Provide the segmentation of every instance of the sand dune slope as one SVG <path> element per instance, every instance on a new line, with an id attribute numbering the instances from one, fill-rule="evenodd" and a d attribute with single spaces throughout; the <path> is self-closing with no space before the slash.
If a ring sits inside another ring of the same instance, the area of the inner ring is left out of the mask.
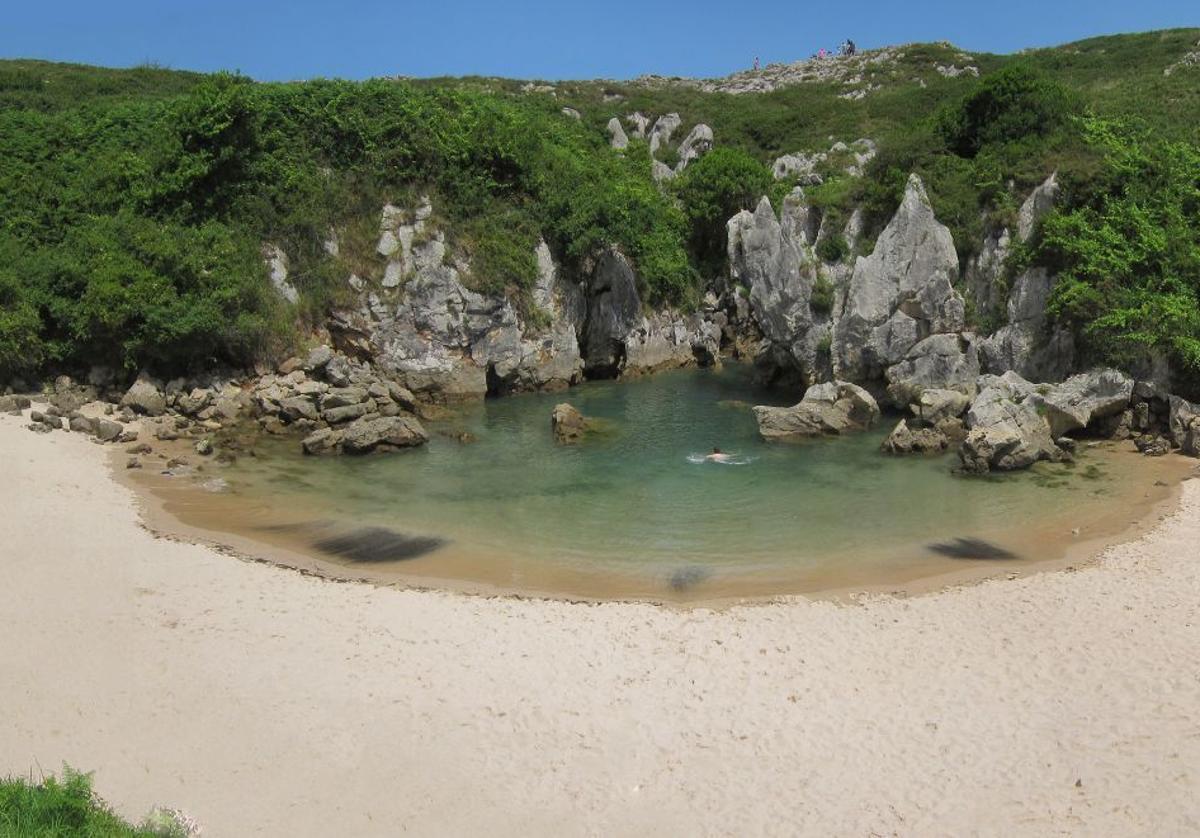
<path id="1" fill-rule="evenodd" d="M 205 824 L 205 835 L 706 835 L 1200 835 L 1200 480 L 1186 482 L 1180 508 L 1140 541 L 1112 549 L 1095 568 L 967 587 L 911 600 L 878 599 L 853 607 L 799 601 L 713 613 L 624 604 L 588 606 L 381 589 L 323 581 L 156 538 L 138 526 L 136 500 L 107 476 L 103 449 L 73 434 L 29 434 L 14 417 L 0 417 L 0 774 L 70 763 L 96 772 L 96 789 L 130 817 L 160 803 L 181 807 Z"/>

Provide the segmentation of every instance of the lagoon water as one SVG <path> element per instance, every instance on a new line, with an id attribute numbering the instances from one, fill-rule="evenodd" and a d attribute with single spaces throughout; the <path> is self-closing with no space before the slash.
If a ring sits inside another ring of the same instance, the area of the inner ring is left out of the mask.
<path id="1" fill-rule="evenodd" d="M 366 578 L 588 597 L 709 598 L 894 585 L 971 568 L 1006 569 L 1058 557 L 1078 538 L 1108 534 L 1129 525 L 1134 508 L 1163 495 L 1145 458 L 1105 448 L 1086 451 L 1072 466 L 1044 465 L 1026 473 L 980 479 L 954 475 L 955 456 L 891 458 L 878 450 L 895 418 L 868 433 L 796 444 L 768 444 L 759 440 L 750 404 L 789 404 L 799 396 L 757 389 L 746 368 L 730 364 L 720 371 L 678 371 L 634 381 L 589 383 L 566 392 L 489 400 L 448 421 L 426 423 L 434 439 L 422 449 L 369 457 L 311 458 L 297 454 L 295 441 L 259 444 L 256 457 L 244 457 L 221 473 L 229 492 L 173 505 L 176 515 L 208 529 L 234 530 L 347 567 Z M 563 400 L 601 421 L 602 431 L 579 446 L 562 446 L 553 441 L 549 418 L 553 406 Z M 731 465 L 703 460 L 714 445 L 734 455 Z"/>

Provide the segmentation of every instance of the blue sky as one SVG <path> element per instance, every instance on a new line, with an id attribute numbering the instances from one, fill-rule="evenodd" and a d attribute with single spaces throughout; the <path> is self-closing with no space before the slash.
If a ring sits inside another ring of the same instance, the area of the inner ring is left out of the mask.
<path id="1" fill-rule="evenodd" d="M 499 75 L 521 78 L 626 78 L 649 72 L 684 75 L 722 75 L 749 65 L 757 54 L 764 63 L 798 59 L 851 37 L 863 48 L 913 41 L 948 40 L 975 51 L 1010 52 L 1026 47 L 1057 44 L 1098 34 L 1200 25 L 1198 0 L 1069 0 L 1011 0 L 983 3 L 973 0 L 922 2 L 862 0 L 752 0 L 744 4 L 698 0 L 670 2 L 536 0 L 520 3 L 463 2 L 458 0 L 350 0 L 340 3 L 327 0 L 190 0 L 59 0 L 39 3 L 11 0 L 0 24 L 0 57 L 27 57 L 125 67 L 150 60 L 173 68 L 202 70 L 231 69 L 265 80 L 331 76 L 361 78 L 377 75 Z"/>

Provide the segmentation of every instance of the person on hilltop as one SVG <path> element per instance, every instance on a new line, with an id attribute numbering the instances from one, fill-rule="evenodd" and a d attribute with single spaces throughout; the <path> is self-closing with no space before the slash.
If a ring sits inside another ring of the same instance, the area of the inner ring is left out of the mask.
<path id="1" fill-rule="evenodd" d="M 846 46 L 846 55 L 851 56 L 855 55 L 856 51 L 856 45 L 854 41 L 850 39 L 847 39 Z"/>
<path id="2" fill-rule="evenodd" d="M 757 72 L 760 68 L 759 56 L 755 56 L 753 63 L 753 70 Z"/>

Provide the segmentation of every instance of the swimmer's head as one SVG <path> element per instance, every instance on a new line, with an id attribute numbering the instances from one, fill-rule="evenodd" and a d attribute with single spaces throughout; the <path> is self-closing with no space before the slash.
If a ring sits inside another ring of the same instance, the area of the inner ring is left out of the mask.
<path id="1" fill-rule="evenodd" d="M 713 454 L 721 454 L 722 452 L 720 448 L 714 446 L 714 447 L 712 451 Z"/>

